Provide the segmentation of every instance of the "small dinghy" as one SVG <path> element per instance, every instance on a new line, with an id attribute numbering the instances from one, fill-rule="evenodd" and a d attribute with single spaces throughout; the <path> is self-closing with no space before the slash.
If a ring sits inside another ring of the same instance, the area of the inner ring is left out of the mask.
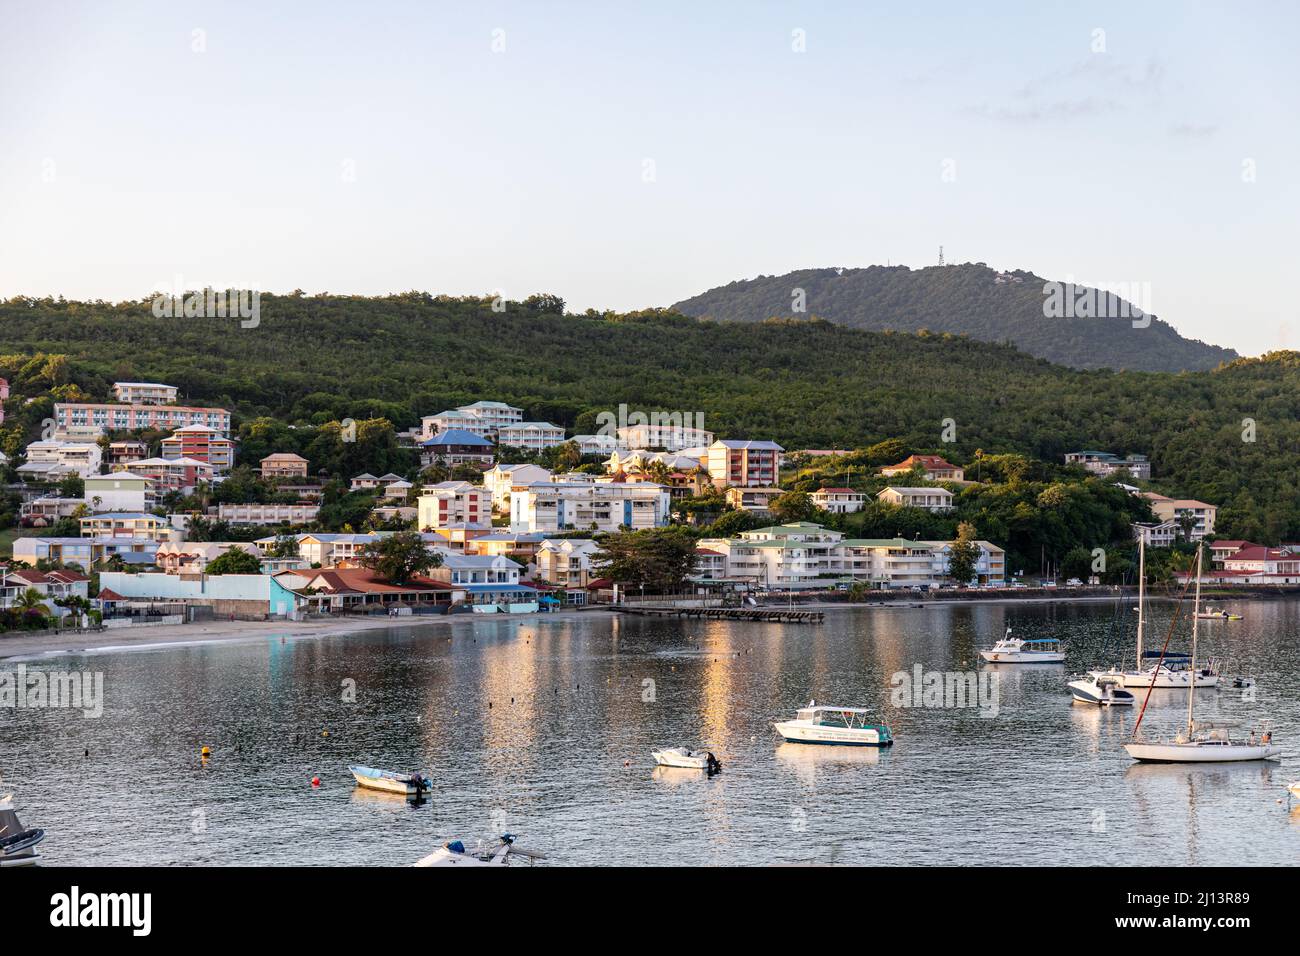
<path id="1" fill-rule="evenodd" d="M 8 794 L 0 798 L 0 867 L 34 866 L 40 859 L 40 855 L 33 848 L 42 841 L 45 834 L 44 830 L 25 828 L 18 819 L 17 811 L 12 802 L 12 795 Z"/>
<path id="2" fill-rule="evenodd" d="M 420 772 L 405 774 L 360 766 L 348 766 L 358 785 L 364 788 L 403 795 L 409 797 L 419 798 L 432 788 L 432 780 L 426 775 Z"/>
<path id="3" fill-rule="evenodd" d="M 535 859 L 545 859 L 543 854 L 517 847 L 514 842 L 516 837 L 511 834 L 504 834 L 499 839 L 498 845 L 489 850 L 477 852 L 469 851 L 461 840 L 448 841 L 432 853 L 412 865 L 416 867 L 482 866 L 508 866 L 511 856 L 526 858 L 531 864 Z"/>
<path id="4" fill-rule="evenodd" d="M 1204 620 L 1217 620 L 1238 621 L 1243 620 L 1243 615 L 1232 613 L 1223 609 L 1215 609 L 1209 606 L 1203 611 L 1196 613 L 1196 618 Z"/>
<path id="5" fill-rule="evenodd" d="M 1256 682 L 1254 677 L 1248 676 L 1240 676 L 1232 679 L 1232 688 L 1249 688 L 1254 687 Z"/>
<path id="6" fill-rule="evenodd" d="M 679 747 L 651 752 L 658 765 L 677 768 L 706 770 L 711 774 L 721 771 L 721 764 L 711 752 Z"/>

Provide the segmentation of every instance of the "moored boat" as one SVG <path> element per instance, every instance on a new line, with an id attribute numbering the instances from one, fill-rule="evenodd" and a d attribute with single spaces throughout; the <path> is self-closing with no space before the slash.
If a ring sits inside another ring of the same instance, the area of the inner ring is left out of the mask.
<path id="1" fill-rule="evenodd" d="M 1245 740 L 1232 738 L 1231 723 L 1214 721 L 1198 723 L 1195 719 L 1195 685 L 1189 682 L 1187 686 L 1188 698 L 1187 718 L 1184 730 L 1170 740 L 1151 742 L 1136 739 L 1141 723 L 1141 713 L 1134 729 L 1134 741 L 1123 745 L 1133 760 L 1156 763 L 1211 763 L 1249 761 L 1267 759 L 1280 755 L 1282 749 L 1273 743 L 1273 734 L 1266 726 L 1259 734 L 1253 729 Z M 1195 593 L 1193 611 L 1191 650 L 1187 669 L 1194 674 L 1197 670 L 1196 655 L 1198 644 L 1200 602 L 1203 550 L 1198 549 L 1195 570 Z"/>
<path id="2" fill-rule="evenodd" d="M 0 797 L 0 867 L 14 867 L 35 865 L 40 859 L 40 854 L 35 851 L 35 846 L 41 842 L 45 835 L 44 830 L 24 827 L 19 819 L 10 793 Z"/>
<path id="3" fill-rule="evenodd" d="M 711 752 L 681 747 L 662 749 L 651 753 L 658 765 L 677 768 L 706 770 L 713 774 L 721 769 L 721 764 Z"/>
<path id="4" fill-rule="evenodd" d="M 426 775 L 420 772 L 405 774 L 361 766 L 348 766 L 358 785 L 364 788 L 418 798 L 432 788 L 432 780 Z"/>
<path id="5" fill-rule="evenodd" d="M 806 744 L 884 747 L 893 745 L 892 735 L 886 724 L 868 721 L 869 710 L 862 708 L 816 705 L 815 701 L 810 701 L 809 705 L 797 711 L 795 719 L 773 724 L 774 729 L 787 741 Z"/>
<path id="6" fill-rule="evenodd" d="M 1093 671 L 1082 677 L 1069 682 L 1068 687 L 1074 700 L 1083 703 L 1101 706 L 1133 706 L 1135 698 L 1133 694 L 1123 688 L 1123 684 L 1114 675 Z"/>
<path id="7" fill-rule="evenodd" d="M 1012 628 L 1008 627 L 1004 638 L 996 642 L 992 649 L 980 651 L 980 656 L 986 661 L 992 663 L 1060 663 L 1064 661 L 1065 655 L 1061 648 L 1060 641 L 1055 639 L 1042 639 L 1024 640 L 1010 636 Z"/>
<path id="8" fill-rule="evenodd" d="M 545 859 L 544 854 L 520 848 L 515 845 L 515 837 L 511 834 L 503 834 L 494 848 L 477 852 L 468 850 L 461 840 L 448 841 L 432 853 L 413 864 L 414 867 L 480 866 L 507 866 L 511 856 L 527 858 L 530 863 L 537 859 Z"/>
<path id="9" fill-rule="evenodd" d="M 1229 612 L 1223 609 L 1215 609 L 1208 606 L 1205 611 L 1197 613 L 1195 617 L 1206 620 L 1216 620 L 1239 621 L 1244 619 L 1242 615 Z"/>

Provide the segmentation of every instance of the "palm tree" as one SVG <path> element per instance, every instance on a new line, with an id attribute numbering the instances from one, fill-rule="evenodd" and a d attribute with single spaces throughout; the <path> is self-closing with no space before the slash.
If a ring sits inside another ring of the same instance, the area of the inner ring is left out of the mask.
<path id="1" fill-rule="evenodd" d="M 44 596 L 37 588 L 29 587 L 16 597 L 12 606 L 17 610 L 23 612 L 30 610 L 39 610 L 43 613 L 48 614 L 48 609 L 44 601 Z"/>

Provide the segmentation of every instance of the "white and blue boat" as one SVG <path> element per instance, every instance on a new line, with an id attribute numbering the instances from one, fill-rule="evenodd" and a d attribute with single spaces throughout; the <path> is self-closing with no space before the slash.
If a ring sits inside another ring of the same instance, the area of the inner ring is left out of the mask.
<path id="1" fill-rule="evenodd" d="M 794 720 L 774 723 L 773 727 L 785 740 L 796 743 L 827 745 L 881 747 L 891 746 L 893 742 L 892 734 L 886 724 L 869 721 L 869 710 L 861 708 L 819 705 L 811 700 L 807 707 L 799 709 Z"/>
<path id="2" fill-rule="evenodd" d="M 348 766 L 358 785 L 364 788 L 418 798 L 433 787 L 429 776 L 421 772 L 405 774 L 361 766 Z"/>
<path id="3" fill-rule="evenodd" d="M 1065 658 L 1059 639 L 1042 639 L 1024 640 L 1010 636 L 1012 628 L 1008 627 L 1004 638 L 996 642 L 992 649 L 980 651 L 980 656 L 986 661 L 992 663 L 1062 663 Z"/>

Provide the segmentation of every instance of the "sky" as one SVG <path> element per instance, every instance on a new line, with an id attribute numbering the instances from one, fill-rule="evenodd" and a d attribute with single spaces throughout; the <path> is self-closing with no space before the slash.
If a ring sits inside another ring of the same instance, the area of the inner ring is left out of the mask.
<path id="1" fill-rule="evenodd" d="M 557 293 L 572 310 L 660 307 L 734 280 L 821 266 L 934 265 L 939 256 L 1091 284 L 1144 283 L 1150 309 L 1185 335 L 1252 354 L 1300 346 L 1300 307 L 1289 289 L 1300 213 L 1300 60 L 1294 53 L 1300 6 L 1291 2 L 1001 3 L 980 11 L 965 3 L 362 3 L 0 2 L 0 294 L 136 300 L 164 289 L 236 286 L 275 292 L 378 294 L 415 289 L 455 295 Z"/>

